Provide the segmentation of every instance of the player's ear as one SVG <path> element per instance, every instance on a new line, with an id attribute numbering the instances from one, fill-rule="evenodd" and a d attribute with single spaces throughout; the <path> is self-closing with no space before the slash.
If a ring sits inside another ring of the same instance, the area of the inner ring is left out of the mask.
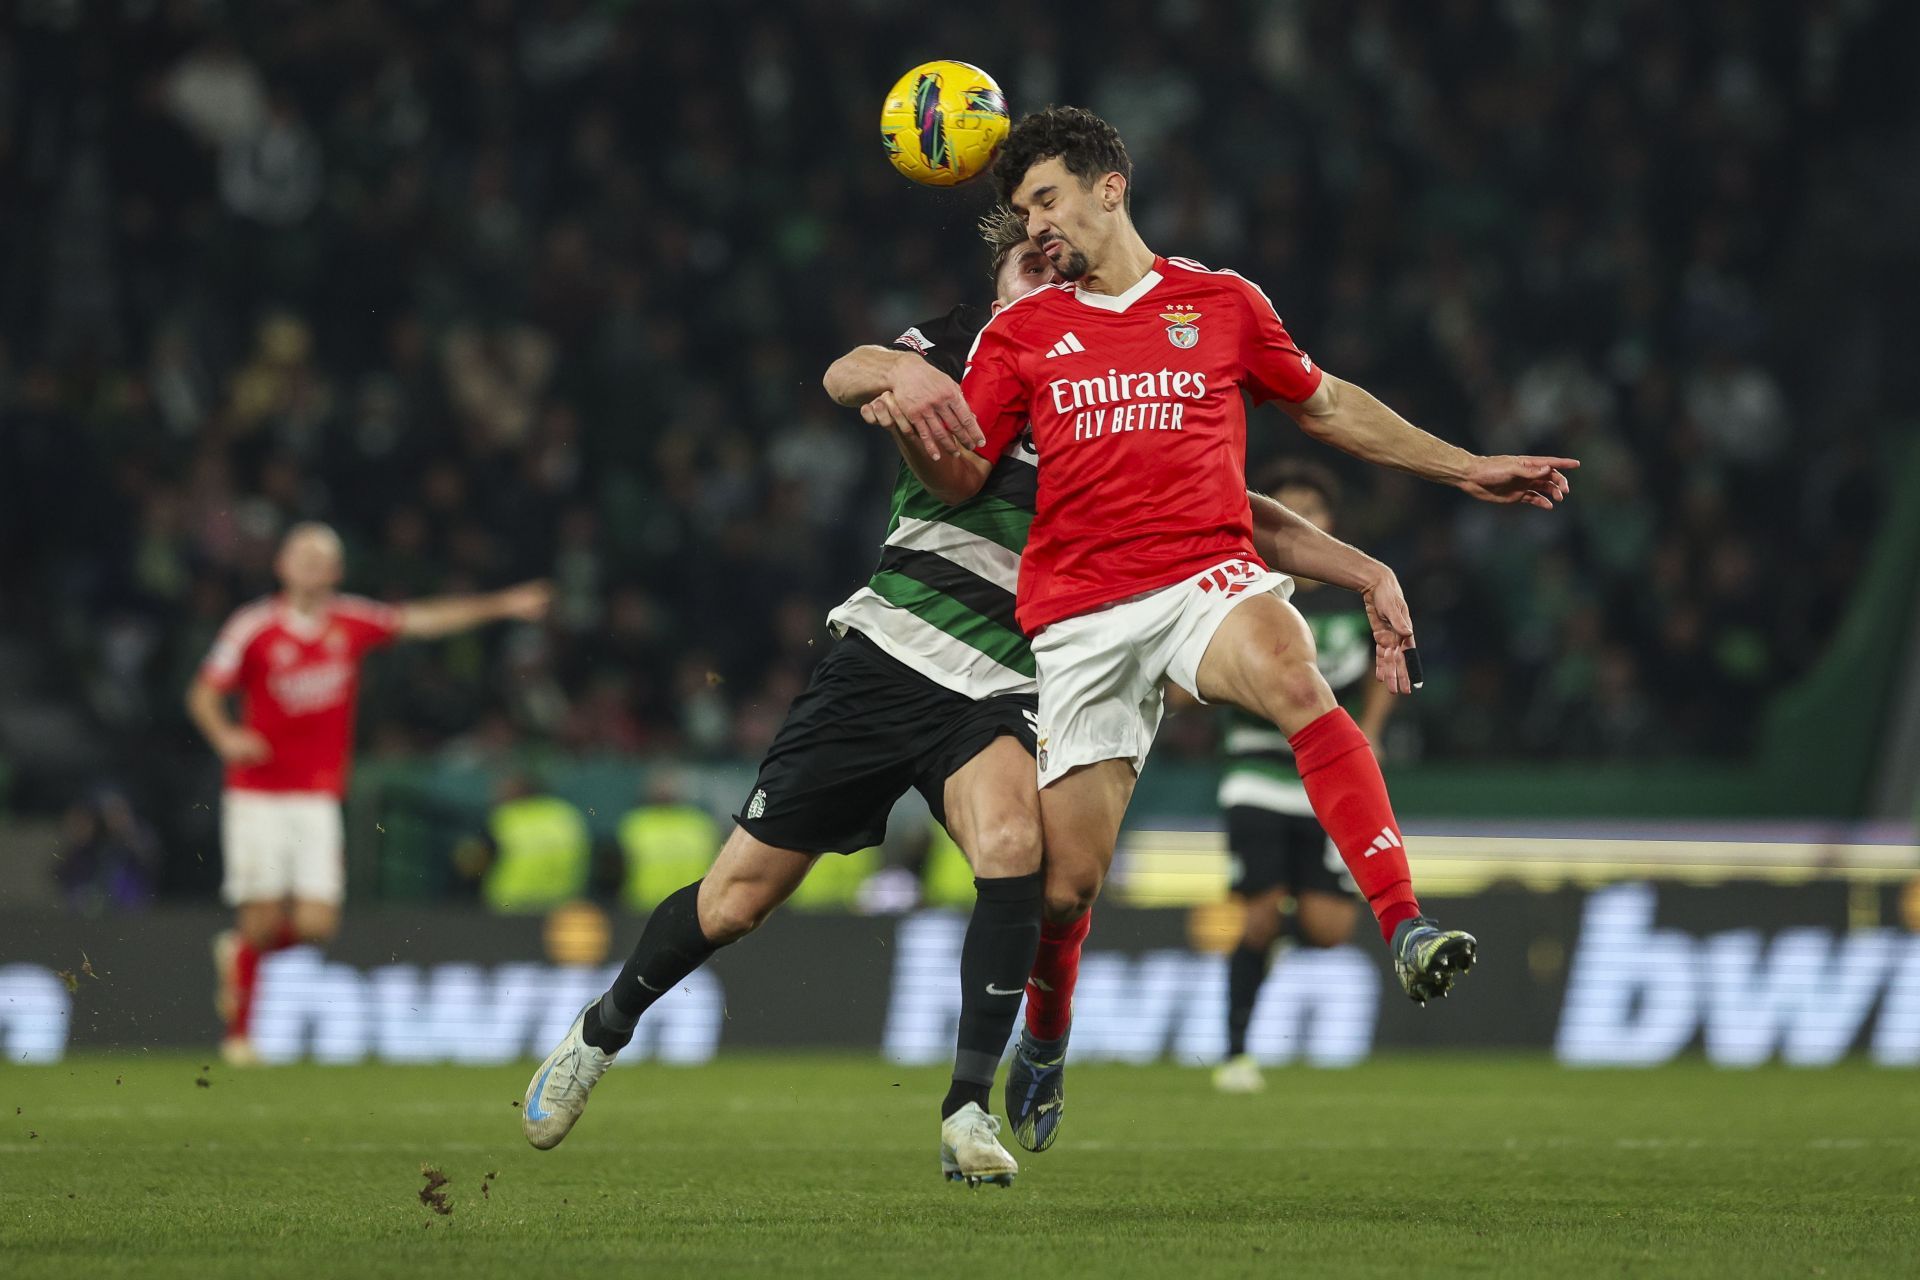
<path id="1" fill-rule="evenodd" d="M 1127 183 L 1126 177 L 1117 171 L 1112 171 L 1106 174 L 1102 182 L 1101 196 L 1103 208 L 1110 213 L 1124 203 Z"/>

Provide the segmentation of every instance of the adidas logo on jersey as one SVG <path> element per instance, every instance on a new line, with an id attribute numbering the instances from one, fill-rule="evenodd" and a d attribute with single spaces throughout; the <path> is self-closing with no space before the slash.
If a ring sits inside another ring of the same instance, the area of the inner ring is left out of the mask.
<path id="1" fill-rule="evenodd" d="M 1053 358 L 1067 354 L 1084 353 L 1085 348 L 1073 333 L 1069 330 L 1054 346 L 1047 354 L 1046 358 Z"/>
<path id="2" fill-rule="evenodd" d="M 1380 852 L 1394 848 L 1404 848 L 1403 843 L 1397 834 L 1390 828 L 1383 828 L 1380 834 L 1374 838 L 1364 856 L 1369 858 Z"/>

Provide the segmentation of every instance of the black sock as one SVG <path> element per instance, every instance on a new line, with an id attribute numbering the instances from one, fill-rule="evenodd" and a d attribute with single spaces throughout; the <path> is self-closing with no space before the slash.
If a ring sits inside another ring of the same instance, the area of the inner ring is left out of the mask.
<path id="1" fill-rule="evenodd" d="M 962 996 L 952 1088 L 941 1106 L 942 1120 L 973 1101 L 986 1110 L 999 1061 L 1007 1046 L 1038 948 L 1043 900 L 1043 874 L 1038 871 L 1026 876 L 975 879 L 977 897 L 961 951 Z"/>
<path id="2" fill-rule="evenodd" d="M 991 1082 L 983 1083 L 954 1079 L 950 1084 L 950 1088 L 941 1105 L 941 1119 L 946 1119 L 970 1103 L 977 1103 L 983 1111 L 991 1111 Z"/>
<path id="3" fill-rule="evenodd" d="M 1260 988 L 1266 976 L 1272 947 L 1255 947 L 1242 943 L 1230 953 L 1228 967 L 1228 1057 L 1236 1057 L 1246 1052 L 1247 1031 Z"/>
<path id="4" fill-rule="evenodd" d="M 648 918 L 632 954 L 608 991 L 587 1010 L 582 1034 L 586 1041 L 605 1052 L 616 1052 L 629 1042 L 638 1019 L 651 1004 L 704 962 L 718 949 L 701 931 L 696 904 L 701 881 L 697 881 L 666 897 Z"/>

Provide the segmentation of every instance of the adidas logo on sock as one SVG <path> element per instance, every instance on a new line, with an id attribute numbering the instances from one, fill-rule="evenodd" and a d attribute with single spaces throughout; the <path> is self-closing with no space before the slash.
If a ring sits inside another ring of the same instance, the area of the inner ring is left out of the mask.
<path id="1" fill-rule="evenodd" d="M 1382 851 L 1394 848 L 1404 848 L 1403 843 L 1397 834 L 1390 828 L 1383 827 L 1381 833 L 1374 838 L 1364 856 L 1369 858 Z"/>
<path id="2" fill-rule="evenodd" d="M 1047 354 L 1046 358 L 1053 358 L 1067 354 L 1082 353 L 1086 350 L 1073 333 L 1069 331 L 1059 340 Z"/>

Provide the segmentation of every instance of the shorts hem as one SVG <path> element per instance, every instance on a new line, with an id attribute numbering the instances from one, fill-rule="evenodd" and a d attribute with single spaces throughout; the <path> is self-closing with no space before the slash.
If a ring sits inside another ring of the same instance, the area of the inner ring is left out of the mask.
<path id="1" fill-rule="evenodd" d="M 1076 769 L 1104 763 L 1110 760 L 1124 760 L 1132 766 L 1137 778 L 1143 770 L 1147 757 L 1146 752 L 1114 750 L 1104 754 L 1098 754 L 1098 748 L 1081 753 L 1086 758 L 1076 758 L 1062 762 L 1050 759 L 1047 766 L 1038 770 L 1038 787 L 1042 790 L 1065 777 Z"/>
<path id="2" fill-rule="evenodd" d="M 767 830 L 765 820 L 747 819 L 734 814 L 734 823 L 763 845 L 807 856 L 818 856 L 831 853 L 845 856 L 866 848 L 877 846 L 884 841 L 884 830 L 878 837 L 857 843 L 835 840 L 824 841 L 812 840 L 795 841 L 782 838 L 773 838 L 773 833 Z"/>
<path id="3" fill-rule="evenodd" d="M 1228 617 L 1242 605 L 1265 594 L 1277 594 L 1283 602 L 1291 600 L 1293 585 L 1291 576 L 1268 570 L 1270 581 L 1257 590 L 1248 590 L 1226 601 L 1224 607 L 1203 617 L 1196 628 L 1179 647 L 1168 666 L 1166 676 L 1203 707 L 1215 705 L 1204 698 L 1197 689 L 1198 671 L 1215 635 Z M 1183 672 L 1175 669 L 1184 667 L 1188 653 L 1193 654 L 1191 670 Z"/>

